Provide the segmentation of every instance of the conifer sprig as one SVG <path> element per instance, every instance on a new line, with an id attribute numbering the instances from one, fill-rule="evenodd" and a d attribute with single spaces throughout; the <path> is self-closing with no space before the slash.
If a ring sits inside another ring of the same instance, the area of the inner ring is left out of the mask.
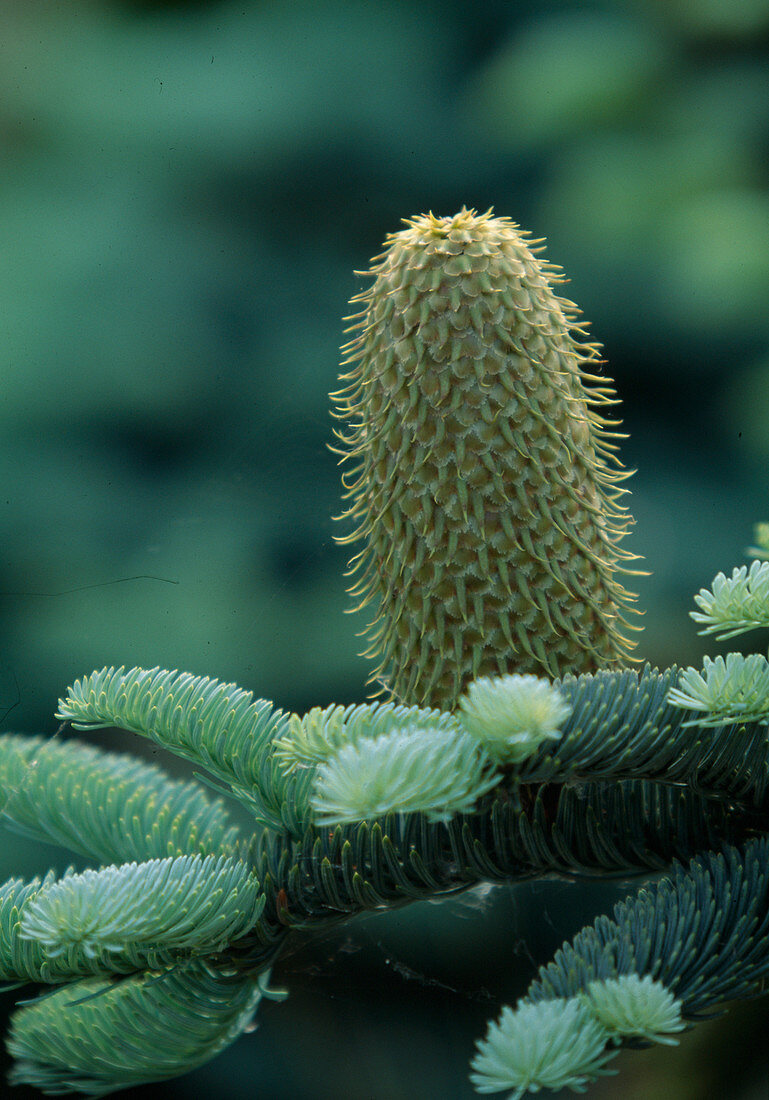
<path id="1" fill-rule="evenodd" d="M 747 843 L 742 850 L 727 846 L 722 854 L 708 853 L 691 861 L 687 867 L 676 866 L 669 877 L 615 907 L 613 921 L 604 915 L 564 946 L 541 972 L 515 1010 L 504 1008 L 499 1024 L 490 1023 L 487 1038 L 480 1042 L 472 1079 L 478 1091 L 489 1092 L 511 1087 L 518 1098 L 526 1092 L 569 1087 L 578 1092 L 599 1073 L 602 1062 L 623 1041 L 672 1043 L 684 1026 L 720 1006 L 725 998 L 751 997 L 761 990 L 769 973 L 769 850 L 765 838 Z M 582 1052 L 590 1053 L 583 1068 Z"/>
<path id="2" fill-rule="evenodd" d="M 632 973 L 589 983 L 583 999 L 597 1019 L 614 1035 L 623 1038 L 634 1038 L 671 1045 L 675 1045 L 679 1041 L 673 1036 L 685 1028 L 681 1013 L 682 1005 L 664 985 L 649 974 L 642 977 Z"/>
<path id="3" fill-rule="evenodd" d="M 260 979 L 220 970 L 205 960 L 195 960 L 162 973 L 138 975 L 114 984 L 102 979 L 85 980 L 73 988 L 65 988 L 13 1014 L 7 1046 L 16 1061 L 10 1076 L 11 1084 L 28 1085 L 50 1094 L 77 1092 L 96 1098 L 138 1085 L 173 1078 L 209 1061 L 238 1038 L 250 1025 L 264 990 L 267 974 Z"/>
<path id="4" fill-rule="evenodd" d="M 220 951 L 254 926 L 265 904 L 257 879 L 245 863 L 227 858 L 182 856 L 68 874 L 42 889 L 25 906 L 19 929 L 20 938 L 43 944 L 49 958 L 55 958 L 71 947 L 81 948 L 89 958 L 104 952 L 118 954 L 130 949 L 134 963 L 144 947 L 148 952 L 147 966 L 159 946 L 165 951 L 210 954 Z"/>
<path id="5" fill-rule="evenodd" d="M 569 1089 L 581 1093 L 602 1074 L 612 1073 L 607 1064 L 617 1052 L 608 1047 L 609 1033 L 587 1006 L 575 998 L 521 1005 L 515 1012 L 509 1007 L 503 1008 L 499 1020 L 490 1024 L 485 1038 L 478 1043 L 478 1051 L 471 1064 L 471 1082 L 479 1093 L 509 1091 L 507 1100 L 520 1100 L 529 1091 Z"/>
<path id="6" fill-rule="evenodd" d="M 292 715 L 285 733 L 273 740 L 273 751 L 287 775 L 299 769 L 324 762 L 345 746 L 381 736 L 393 730 L 417 727 L 423 730 L 435 729 L 442 730 L 448 735 L 459 731 L 455 716 L 439 710 L 382 703 L 345 706 L 336 705 L 324 708 L 314 707 L 303 716 Z"/>
<path id="7" fill-rule="evenodd" d="M 124 754 L 111 753 L 77 741 L 6 735 L 0 738 L 0 789 L 3 793 L 2 822 L 35 839 L 55 844 L 105 864 L 189 854 L 232 853 L 243 838 L 240 830 L 231 823 L 223 801 L 211 797 L 197 782 L 175 780 L 159 767 Z"/>
<path id="8" fill-rule="evenodd" d="M 495 678 L 483 677 L 470 683 L 459 704 L 459 715 L 462 726 L 477 738 L 492 758 L 499 764 L 519 764 L 532 755 L 542 743 L 560 739 L 562 726 L 571 713 L 571 706 L 555 685 L 535 676 L 512 674 Z"/>
<path id="9" fill-rule="evenodd" d="M 260 822 L 280 829 L 283 824 L 274 771 L 272 740 L 284 730 L 289 717 L 236 685 L 175 670 L 108 667 L 74 682 L 60 703 L 56 716 L 83 731 L 115 726 L 148 737 L 178 755 L 204 768 L 219 786 L 246 804 Z"/>
<path id="10" fill-rule="evenodd" d="M 318 768 L 311 805 L 318 825 L 331 825 L 375 818 L 390 813 L 424 813 L 430 822 L 447 821 L 456 814 L 471 812 L 480 798 L 498 784 L 500 778 L 478 740 L 466 732 L 458 730 L 447 733 L 440 729 L 416 728 L 399 729 L 343 746 Z"/>
<path id="11" fill-rule="evenodd" d="M 769 662 L 761 654 L 742 655 L 737 652 L 714 658 L 705 657 L 702 671 L 691 668 L 682 671 L 677 686 L 670 691 L 668 700 L 675 705 L 700 713 L 685 724 L 717 727 L 738 722 L 769 723 Z"/>
<path id="12" fill-rule="evenodd" d="M 769 626 L 769 561 L 754 560 L 749 568 L 745 566 L 734 569 L 729 579 L 722 572 L 716 576 L 712 584 L 712 590 L 702 589 L 694 598 L 701 611 L 689 612 L 695 622 L 704 624 L 699 634 L 715 634 L 718 639 L 727 639 L 753 629 Z"/>

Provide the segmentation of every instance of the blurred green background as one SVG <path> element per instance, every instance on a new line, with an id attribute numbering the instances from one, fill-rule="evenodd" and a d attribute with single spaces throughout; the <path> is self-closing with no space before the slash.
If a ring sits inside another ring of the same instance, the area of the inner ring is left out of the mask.
<path id="1" fill-rule="evenodd" d="M 327 395 L 335 386 L 346 301 L 363 285 L 354 275 L 407 215 L 491 206 L 547 240 L 608 359 L 623 405 L 636 527 L 629 543 L 653 573 L 636 584 L 647 615 L 641 653 L 655 664 L 692 663 L 720 648 L 697 637 L 688 616 L 694 591 L 743 561 L 755 521 L 769 518 L 769 0 L 662 0 L 376 3 L 313 0 L 225 3 L 6 2 L 0 3 L 0 297 L 2 316 L 0 431 L 0 716 L 6 729 L 54 733 L 56 700 L 73 678 L 109 663 L 173 666 L 234 681 L 290 709 L 364 699 L 367 668 L 357 655 L 364 618 L 345 616 L 344 553 L 332 542 L 340 504 Z M 260 1012 L 260 1027 L 216 1063 L 145 1096 L 383 1100 L 472 1097 L 466 1066 L 487 1019 L 519 995 L 561 941 L 629 888 L 546 883 L 476 892 L 464 900 L 368 918 L 286 959 L 274 976 L 292 995 Z M 621 1076 L 593 1089 L 597 1097 L 763 1098 L 769 1088 L 765 1033 L 769 1012 L 760 1002 L 687 1035 L 679 1051 L 623 1056 Z M 0 855 L 3 877 L 67 862 L 4 833 Z M 146 745 L 98 738 L 146 754 Z"/>

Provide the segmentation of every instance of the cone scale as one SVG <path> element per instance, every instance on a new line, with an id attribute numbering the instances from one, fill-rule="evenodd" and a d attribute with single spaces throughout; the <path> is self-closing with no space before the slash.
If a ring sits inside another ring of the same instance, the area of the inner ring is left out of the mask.
<path id="1" fill-rule="evenodd" d="M 554 294 L 559 271 L 538 257 L 539 248 L 511 220 L 465 209 L 452 217 L 418 216 L 385 240 L 385 251 L 372 262 L 370 287 L 351 300 L 361 309 L 352 318 L 334 414 L 347 425 L 337 433 L 347 470 L 342 477 L 348 506 L 341 518 L 354 528 L 338 542 L 363 544 L 350 564 L 351 596 L 374 612 L 366 655 L 376 662 L 370 680 L 399 702 L 451 709 L 471 678 L 513 672 L 558 676 L 626 665 L 635 644 L 624 631 L 636 629 L 624 617 L 634 599 L 618 579 L 634 556 L 618 545 L 633 521 L 620 500 L 625 472 L 615 454 L 618 422 L 600 414 L 616 402 L 610 379 L 594 373 L 600 367 L 598 346 L 583 342 L 576 306 Z"/>

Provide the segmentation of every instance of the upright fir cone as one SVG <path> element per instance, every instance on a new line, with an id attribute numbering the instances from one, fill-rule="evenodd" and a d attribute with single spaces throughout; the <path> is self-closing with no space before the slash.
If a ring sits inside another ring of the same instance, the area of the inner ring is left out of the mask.
<path id="1" fill-rule="evenodd" d="M 633 519 L 618 500 L 627 491 L 616 486 L 629 475 L 615 456 L 618 421 L 606 419 L 595 410 L 617 402 L 609 378 L 586 371 L 600 360 L 598 346 L 582 342 L 577 307 L 553 292 L 559 270 L 536 256 L 542 249 L 511 220 L 464 209 L 452 217 L 418 216 L 386 239 L 386 250 L 372 261 L 373 286 L 351 299 L 363 305 L 347 332 L 358 332 L 343 349 L 344 388 L 333 394 L 337 416 L 349 422 L 340 453 L 354 468 L 342 478 L 355 530 L 338 542 L 365 544 L 351 562 L 352 595 L 376 610 L 365 655 L 378 661 L 371 678 L 402 702 L 451 709 L 470 679 L 509 672 L 556 676 L 624 665 L 635 643 L 621 633 L 631 627 L 622 615 L 636 596 L 624 590 L 616 574 L 634 572 L 622 564 L 636 557 L 618 546 Z"/>

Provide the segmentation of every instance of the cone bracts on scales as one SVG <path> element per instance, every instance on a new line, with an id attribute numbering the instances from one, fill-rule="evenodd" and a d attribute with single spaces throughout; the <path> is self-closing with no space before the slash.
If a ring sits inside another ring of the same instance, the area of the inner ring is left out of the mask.
<path id="1" fill-rule="evenodd" d="M 626 491 L 618 486 L 629 474 L 615 456 L 618 421 L 601 416 L 602 407 L 617 403 L 610 380 L 600 374 L 598 346 L 584 342 L 576 306 L 553 293 L 559 271 L 537 256 L 541 249 L 509 219 L 464 209 L 452 217 L 418 216 L 387 238 L 385 251 L 372 262 L 373 285 L 351 300 L 363 307 L 351 320 L 341 389 L 333 397 L 347 429 L 338 433 L 350 469 L 343 477 L 349 507 L 342 517 L 356 525 L 340 542 L 364 544 L 351 562 L 352 596 L 375 611 L 367 654 L 378 663 L 372 675 L 394 699 L 451 710 L 469 679 L 515 671 L 557 676 L 625 665 L 635 644 L 623 631 L 636 629 L 624 619 L 634 598 L 618 580 L 633 556 L 618 545 L 633 521 L 619 499 Z"/>

